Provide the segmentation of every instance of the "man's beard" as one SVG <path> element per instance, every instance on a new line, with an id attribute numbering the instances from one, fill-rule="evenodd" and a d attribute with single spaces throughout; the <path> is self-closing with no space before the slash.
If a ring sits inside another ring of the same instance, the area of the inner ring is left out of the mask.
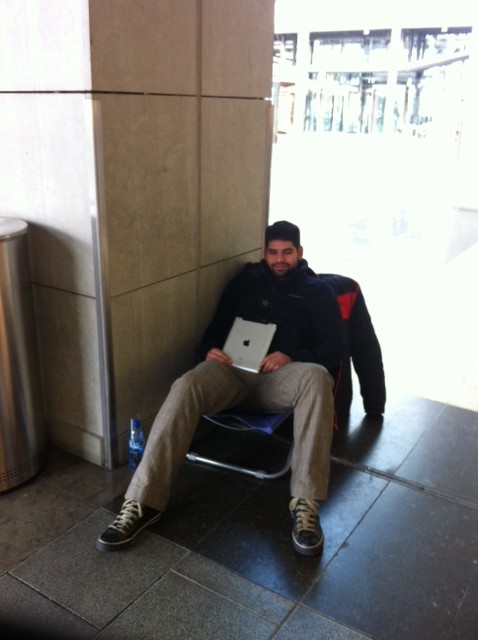
<path id="1" fill-rule="evenodd" d="M 279 278 L 284 278 L 289 276 L 296 268 L 286 263 L 276 263 L 270 267 L 275 276 Z M 278 271 L 276 267 L 280 267 Z"/>

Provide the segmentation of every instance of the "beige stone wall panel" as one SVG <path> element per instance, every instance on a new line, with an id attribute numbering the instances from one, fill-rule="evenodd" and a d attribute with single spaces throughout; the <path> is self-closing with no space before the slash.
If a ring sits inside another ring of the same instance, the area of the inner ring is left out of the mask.
<path id="1" fill-rule="evenodd" d="M 100 386 L 96 304 L 94 299 L 43 286 L 34 286 L 34 295 L 43 391 L 43 402 L 46 419 L 81 429 L 98 436 L 102 436 Z M 81 455 L 81 450 L 76 453 Z"/>
<path id="2" fill-rule="evenodd" d="M 91 103 L 83 94 L 13 94 L 3 94 L 0 103 L 0 206 L 2 214 L 27 220 L 30 224 L 29 240 L 32 269 L 32 277 L 35 282 L 84 295 L 95 295 L 90 212 L 90 185 L 94 172 L 92 151 L 87 141 L 86 129 L 88 125 L 86 115 Z"/>
<path id="3" fill-rule="evenodd" d="M 196 273 L 190 273 L 115 298 L 111 303 L 112 340 L 114 359 L 114 385 L 116 400 L 116 418 L 119 437 L 128 429 L 130 417 L 139 414 L 145 419 L 156 414 L 174 379 L 195 364 L 197 299 L 196 301 Z"/>
<path id="4" fill-rule="evenodd" d="M 201 190 L 201 266 L 262 248 L 263 234 L 267 212 L 269 164 L 270 160 L 270 104 L 262 100 L 216 99 L 202 100 Z"/>
<path id="5" fill-rule="evenodd" d="M 92 83 L 94 91 L 114 91 L 183 94 L 195 94 L 197 90 L 197 0 L 90 0 L 90 16 Z"/>
<path id="6" fill-rule="evenodd" d="M 195 269 L 197 256 L 197 205 L 198 197 L 197 108 L 195 99 L 186 97 L 113 95 L 101 97 L 102 126 L 106 206 L 106 224 L 109 267 L 107 276 L 110 284 L 110 295 L 114 296 Z"/>
<path id="7" fill-rule="evenodd" d="M 274 0 L 202 0 L 202 39 L 202 95 L 209 96 L 252 97 L 267 97 L 271 96 L 272 77 Z"/>
<path id="8" fill-rule="evenodd" d="M 198 338 L 200 339 L 211 319 L 216 308 L 221 294 L 224 288 L 231 278 L 240 272 L 248 262 L 257 262 L 261 257 L 261 251 L 253 251 L 253 252 L 207 266 L 201 269 L 199 273 L 198 298 L 202 303 L 198 306 Z"/>

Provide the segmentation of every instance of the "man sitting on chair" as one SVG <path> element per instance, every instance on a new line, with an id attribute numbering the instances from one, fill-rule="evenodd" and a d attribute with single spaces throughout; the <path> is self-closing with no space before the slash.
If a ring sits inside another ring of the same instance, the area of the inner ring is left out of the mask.
<path id="1" fill-rule="evenodd" d="M 319 280 L 303 258 L 299 228 L 290 222 L 282 221 L 266 227 L 263 260 L 247 267 L 226 286 L 215 314 L 203 337 L 200 348 L 202 362 L 175 381 L 152 426 L 143 458 L 128 487 L 120 514 L 98 539 L 96 545 L 101 551 L 118 549 L 131 542 L 141 530 L 159 519 L 168 502 L 172 480 L 187 454 L 201 415 L 216 413 L 232 407 L 259 412 L 281 412 L 294 409 L 293 430 L 294 444 L 291 468 L 289 508 L 293 519 L 292 540 L 296 552 L 305 555 L 316 555 L 322 551 L 324 538 L 318 515 L 319 502 L 326 499 L 329 479 L 330 451 L 333 434 L 334 406 L 333 390 L 344 348 L 341 318 L 335 297 L 329 286 Z M 277 324 L 270 350 L 263 360 L 259 374 L 231 366 L 231 360 L 222 348 L 235 317 L 257 322 Z"/>

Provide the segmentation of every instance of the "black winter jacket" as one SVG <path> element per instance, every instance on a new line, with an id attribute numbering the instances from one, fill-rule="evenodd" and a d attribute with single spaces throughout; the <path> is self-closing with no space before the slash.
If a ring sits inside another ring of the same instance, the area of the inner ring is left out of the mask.
<path id="1" fill-rule="evenodd" d="M 339 305 L 344 326 L 345 354 L 340 382 L 336 387 L 336 409 L 338 424 L 341 426 L 346 423 L 352 400 L 353 390 L 351 370 L 352 364 L 358 378 L 364 409 L 367 414 L 384 414 L 386 399 L 385 376 L 381 348 L 365 300 L 363 293 L 358 282 L 349 277 L 336 274 L 320 274 L 319 278 L 330 286 L 334 292 Z"/>
<path id="2" fill-rule="evenodd" d="M 297 268 L 289 277 L 278 279 L 269 268 L 265 260 L 249 265 L 226 286 L 212 320 L 203 337 L 200 347 L 200 355 L 203 360 L 212 347 L 222 348 L 235 317 L 241 317 L 247 320 L 266 323 L 275 323 L 277 327 L 269 352 L 279 351 L 288 355 L 293 361 L 318 363 L 322 365 L 335 377 L 338 373 L 341 360 L 344 354 L 344 341 L 341 317 L 334 293 L 327 283 L 318 279 L 315 273 L 308 268 L 307 260 L 302 259 Z"/>

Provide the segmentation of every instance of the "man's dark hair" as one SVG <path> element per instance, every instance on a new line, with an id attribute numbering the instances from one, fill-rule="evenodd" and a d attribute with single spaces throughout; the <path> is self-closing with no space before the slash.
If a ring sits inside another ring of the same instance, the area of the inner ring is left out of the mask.
<path id="1" fill-rule="evenodd" d="M 296 225 L 287 221 L 278 221 L 266 228 L 265 235 L 265 246 L 267 247 L 268 243 L 275 240 L 287 241 L 291 241 L 297 249 L 300 247 L 300 230 Z"/>

